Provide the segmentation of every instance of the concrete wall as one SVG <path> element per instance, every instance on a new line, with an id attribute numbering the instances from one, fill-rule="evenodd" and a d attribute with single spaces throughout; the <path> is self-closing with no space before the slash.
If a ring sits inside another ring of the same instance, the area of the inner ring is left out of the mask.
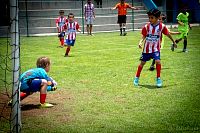
<path id="1" fill-rule="evenodd" d="M 69 12 L 73 12 L 75 15 L 76 22 L 77 20 L 83 30 L 81 31 L 86 30 L 82 28 L 86 25 L 83 25 L 82 10 L 82 1 L 80 0 L 76 0 L 72 1 L 68 0 L 29 0 L 27 4 L 23 0 L 19 0 L 19 9 L 20 7 L 19 16 L 19 20 L 20 34 L 23 35 L 45 34 L 55 34 L 57 33 L 55 25 L 55 20 L 58 15 L 59 10 L 62 9 L 66 12 L 65 13 L 66 17 Z M 113 0 L 103 0 L 103 8 L 95 8 L 96 19 L 95 19 L 93 31 L 96 32 L 101 32 L 106 31 L 104 32 L 120 30 L 119 29 L 119 27 L 117 23 L 117 10 L 110 10 L 110 8 L 115 6 L 115 4 L 119 1 Z M 128 10 L 127 21 L 127 29 L 131 30 L 131 29 L 135 28 L 137 29 L 142 27 L 148 20 L 146 13 L 146 11 L 141 0 L 133 0 L 135 6 L 140 7 L 140 10 L 135 10 L 133 14 L 131 10 Z M 131 4 L 132 4 L 132 0 L 127 0 L 125 1 Z M 134 17 L 134 22 L 133 19 L 132 14 Z M 85 3 L 87 1 L 84 1 L 84 5 Z M 96 4 L 95 1 L 94 4 Z"/>

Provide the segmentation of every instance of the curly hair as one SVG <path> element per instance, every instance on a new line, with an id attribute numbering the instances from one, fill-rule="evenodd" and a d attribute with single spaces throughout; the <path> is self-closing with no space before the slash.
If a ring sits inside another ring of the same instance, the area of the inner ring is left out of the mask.
<path id="1" fill-rule="evenodd" d="M 44 57 L 39 57 L 37 60 L 36 64 L 38 68 L 45 68 L 51 64 L 50 61 L 51 60 L 47 57 L 43 56 Z"/>

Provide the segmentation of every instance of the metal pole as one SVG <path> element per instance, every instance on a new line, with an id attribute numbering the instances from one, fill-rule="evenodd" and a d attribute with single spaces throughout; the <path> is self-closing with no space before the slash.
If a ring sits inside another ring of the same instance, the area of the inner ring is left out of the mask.
<path id="1" fill-rule="evenodd" d="M 82 14 L 81 12 L 82 16 L 82 29 L 84 35 L 84 5 L 83 0 L 82 1 Z"/>
<path id="2" fill-rule="evenodd" d="M 28 13 L 27 9 L 28 11 L 27 4 L 27 0 L 25 0 L 26 12 L 26 20 L 27 32 L 27 37 L 29 37 L 29 28 L 28 17 Z"/>
<path id="3" fill-rule="evenodd" d="M 132 26 L 134 32 L 134 10 L 132 10 Z M 133 0 L 132 1 L 132 6 L 134 6 L 133 1 Z"/>
<path id="4" fill-rule="evenodd" d="M 10 33 L 11 33 L 12 54 L 13 73 L 12 94 L 12 107 L 11 112 L 12 110 L 11 119 L 11 132 L 14 133 L 19 133 L 21 130 L 21 112 L 19 104 L 20 104 L 20 100 L 19 93 L 20 95 L 19 84 L 19 67 L 20 69 L 19 62 L 19 34 L 18 21 L 19 23 L 18 16 L 18 0 L 10 0 L 10 13 L 11 29 Z"/>

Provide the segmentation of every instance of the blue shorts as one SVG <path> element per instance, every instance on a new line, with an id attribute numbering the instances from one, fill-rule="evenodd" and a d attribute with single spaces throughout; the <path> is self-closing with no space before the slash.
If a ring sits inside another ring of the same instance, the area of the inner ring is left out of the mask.
<path id="1" fill-rule="evenodd" d="M 151 59 L 160 60 L 160 52 L 156 51 L 158 52 L 150 53 L 142 53 L 141 58 L 140 56 L 140 60 L 145 62 L 150 60 Z"/>
<path id="2" fill-rule="evenodd" d="M 91 26 L 94 22 L 94 18 L 92 17 L 87 17 L 86 24 L 89 25 L 91 24 Z"/>
<path id="3" fill-rule="evenodd" d="M 65 36 L 65 32 L 61 32 L 58 36 L 59 37 L 64 37 Z"/>
<path id="4" fill-rule="evenodd" d="M 70 46 L 74 46 L 75 42 L 75 40 L 69 40 L 67 39 L 66 38 L 65 43 Z"/>
<path id="5" fill-rule="evenodd" d="M 20 91 L 25 92 L 27 93 L 40 91 L 42 82 L 42 79 L 32 79 L 34 80 L 30 81 L 30 83 L 28 83 L 29 88 L 22 90 Z"/>

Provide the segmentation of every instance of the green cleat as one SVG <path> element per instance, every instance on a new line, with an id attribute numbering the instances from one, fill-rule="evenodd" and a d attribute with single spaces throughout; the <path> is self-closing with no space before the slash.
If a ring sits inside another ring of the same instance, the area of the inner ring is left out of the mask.
<path id="1" fill-rule="evenodd" d="M 50 108 L 54 106 L 55 105 L 49 104 L 51 103 L 47 103 L 41 104 L 40 102 L 40 108 Z"/>

